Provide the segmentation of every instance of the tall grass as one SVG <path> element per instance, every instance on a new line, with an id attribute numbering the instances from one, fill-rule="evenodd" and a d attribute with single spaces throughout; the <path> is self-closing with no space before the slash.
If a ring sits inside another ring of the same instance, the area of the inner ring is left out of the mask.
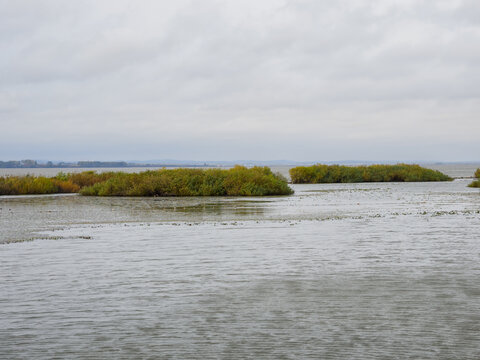
<path id="1" fill-rule="evenodd" d="M 438 171 L 424 168 L 417 165 L 400 164 L 394 165 L 349 166 L 331 165 L 326 165 L 319 164 L 307 167 L 303 166 L 290 169 L 290 175 L 293 183 L 348 183 L 371 182 L 414 182 L 437 181 L 450 181 L 454 179 Z"/>
<path id="2" fill-rule="evenodd" d="M 97 183 L 105 181 L 114 176 L 115 172 L 104 172 L 98 173 L 94 171 L 86 171 L 79 173 L 66 173 L 60 172 L 55 178 L 59 180 L 68 181 L 79 186 L 81 188 L 88 186 L 91 186 Z"/>
<path id="3" fill-rule="evenodd" d="M 52 178 L 32 176 L 20 176 L 0 177 L 0 195 L 48 194 L 57 193 L 72 193 L 79 192 L 83 195 L 90 196 L 249 196 L 282 195 L 292 194 L 293 190 L 288 185 L 285 179 L 279 175 L 273 174 L 269 167 L 255 167 L 249 169 L 240 165 L 228 170 L 220 169 L 183 169 L 146 171 L 139 173 L 112 172 L 98 173 L 91 171 L 70 174 L 60 173 Z"/>
<path id="4" fill-rule="evenodd" d="M 478 169 L 477 169 L 474 175 L 477 179 L 468 185 L 470 187 L 476 188 L 480 188 L 480 168 Z"/>
<path id="5" fill-rule="evenodd" d="M 249 169 L 242 166 L 236 166 L 230 170 L 216 169 L 180 169 L 147 171 L 139 173 L 114 173 L 112 177 L 105 181 L 81 189 L 80 194 L 90 196 L 250 196 L 283 195 L 293 194 L 293 190 L 289 187 L 285 180 L 276 175 L 267 167 L 254 167 Z"/>
<path id="6" fill-rule="evenodd" d="M 0 195 L 15 195 L 38 194 L 69 193 L 74 193 L 80 191 L 80 186 L 70 181 L 53 178 L 41 177 L 26 175 L 28 176 L 22 176 L 0 177 Z"/>

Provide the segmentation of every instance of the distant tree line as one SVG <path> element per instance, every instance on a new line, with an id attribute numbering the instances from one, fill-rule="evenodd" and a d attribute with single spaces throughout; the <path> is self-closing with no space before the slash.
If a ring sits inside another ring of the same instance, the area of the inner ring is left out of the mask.
<path id="1" fill-rule="evenodd" d="M 39 164 L 34 160 L 22 160 L 20 161 L 0 161 L 0 168 L 34 168 L 39 167 Z"/>
<path id="2" fill-rule="evenodd" d="M 35 160 L 25 159 L 27 160 L 13 161 L 0 161 L 0 168 L 50 168 L 54 167 L 63 168 L 73 168 L 78 167 L 82 168 L 95 167 L 110 167 L 114 168 L 119 167 L 126 167 L 130 165 L 126 162 L 113 162 L 91 161 L 79 161 L 75 163 L 63 162 L 54 163 L 51 161 L 44 163 L 39 163 Z"/>
<path id="3" fill-rule="evenodd" d="M 125 162 L 111 162 L 91 161 L 80 161 L 76 163 L 78 167 L 126 167 L 129 165 Z"/>

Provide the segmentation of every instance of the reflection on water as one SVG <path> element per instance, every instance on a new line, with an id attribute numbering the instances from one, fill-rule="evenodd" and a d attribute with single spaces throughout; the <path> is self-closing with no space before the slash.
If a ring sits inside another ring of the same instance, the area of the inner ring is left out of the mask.
<path id="1" fill-rule="evenodd" d="M 194 215 L 214 215 L 219 216 L 225 213 L 240 216 L 260 216 L 264 214 L 265 210 L 264 204 L 269 203 L 268 201 L 242 200 L 238 200 L 236 201 L 202 202 L 194 205 L 184 205 L 167 207 L 163 207 L 163 210 Z"/>
<path id="2" fill-rule="evenodd" d="M 3 241 L 38 240 L 0 245 L 0 358 L 98 358 L 121 359 L 139 358 L 206 359 L 284 358 L 359 359 L 480 359 L 480 190 L 466 187 L 468 179 L 445 183 L 293 185 L 296 192 L 293 196 L 260 198 L 97 198 L 69 196 L 4 197 L 0 199 L 0 236 Z"/>
<path id="3" fill-rule="evenodd" d="M 269 200 L 254 198 L 248 199 L 200 197 L 186 198 L 128 198 L 102 197 L 96 198 L 73 195 L 60 195 L 56 196 L 17 196 L 0 198 L 0 243 L 33 239 L 39 231 L 61 228 L 75 224 L 96 224 L 124 222 L 128 223 L 132 222 L 205 221 L 217 221 L 241 219 L 262 219 L 268 213 L 274 216 L 275 212 L 275 205 L 281 205 L 284 200 L 288 203 L 288 199 L 282 199 L 273 197 Z"/>

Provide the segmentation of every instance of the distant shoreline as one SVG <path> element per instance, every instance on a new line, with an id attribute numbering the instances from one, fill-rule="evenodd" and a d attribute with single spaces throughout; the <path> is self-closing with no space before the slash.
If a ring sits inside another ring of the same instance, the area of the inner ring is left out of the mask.
<path id="1" fill-rule="evenodd" d="M 215 164 L 210 162 L 206 164 L 176 164 L 172 163 L 158 164 L 150 164 L 150 167 L 143 164 L 136 164 L 135 166 L 113 167 L 90 167 L 66 166 L 60 167 L 56 166 L 50 167 L 46 166 L 36 167 L 7 167 L 0 168 L 0 176 L 21 176 L 27 175 L 46 176 L 50 177 L 55 176 L 60 172 L 71 173 L 76 173 L 85 171 L 106 172 L 110 171 L 137 172 L 164 168 L 168 169 L 181 168 L 204 169 L 208 168 L 215 169 L 225 169 L 232 168 L 235 164 Z M 476 163 L 457 163 L 459 164 L 446 163 L 442 165 L 432 164 L 425 164 L 422 166 L 433 169 L 438 170 L 456 179 L 469 179 L 473 178 L 473 174 L 480 166 L 480 162 Z M 280 164 L 282 165 L 268 165 L 275 172 L 281 173 L 285 177 L 289 178 L 289 169 L 300 165 L 289 164 L 291 165 Z M 256 166 L 252 164 L 242 163 L 247 167 Z M 350 165 L 354 167 L 359 165 Z"/>
<path id="2" fill-rule="evenodd" d="M 43 169 L 53 168 L 64 169 L 72 169 L 95 168 L 133 168 L 168 167 L 217 167 L 220 165 L 204 164 L 142 164 L 119 162 L 88 162 L 66 163 L 53 163 L 49 164 L 37 163 L 24 163 L 21 161 L 12 161 L 4 162 L 0 161 L 0 168 L 4 168 L 11 169 L 15 168 L 22 169 L 34 169 L 38 168 Z"/>
<path id="3" fill-rule="evenodd" d="M 480 161 L 454 161 L 450 162 L 432 161 L 367 161 L 353 160 L 331 161 L 300 161 L 278 160 L 263 161 L 251 160 L 219 161 L 202 161 L 165 159 L 163 160 L 151 160 L 155 162 L 127 161 L 79 161 L 75 162 L 65 161 L 58 161 L 58 162 L 39 160 L 18 160 L 0 161 L 0 169 L 80 169 L 89 168 L 93 169 L 98 168 L 164 168 L 185 167 L 189 168 L 216 167 L 232 167 L 236 165 L 251 166 L 308 166 L 318 164 L 354 166 L 383 164 L 381 165 L 392 165 L 402 163 L 436 166 L 469 165 L 480 164 Z"/>
<path id="4" fill-rule="evenodd" d="M 115 166 L 110 165 L 100 166 L 79 166 L 75 165 L 69 166 L 64 165 L 44 166 L 41 165 L 37 166 L 0 166 L 0 169 L 82 169 L 89 168 L 93 169 L 98 168 L 142 168 L 177 167 L 188 167 L 186 168 L 197 167 L 199 168 L 204 167 L 221 167 L 232 166 L 230 165 L 221 165 L 207 164 L 203 165 L 189 164 L 144 164 L 146 165 L 141 164 L 139 165 Z"/>

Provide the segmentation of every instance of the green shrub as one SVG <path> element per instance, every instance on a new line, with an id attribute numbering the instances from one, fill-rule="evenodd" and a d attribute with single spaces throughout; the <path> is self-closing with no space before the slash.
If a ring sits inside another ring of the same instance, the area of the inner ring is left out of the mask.
<path id="1" fill-rule="evenodd" d="M 417 165 L 400 164 L 394 165 L 349 166 L 329 165 L 319 164 L 307 167 L 303 166 L 290 169 L 290 174 L 292 183 L 348 183 L 371 182 L 407 182 L 430 181 L 450 181 L 454 179 L 438 171 L 421 167 Z"/>

